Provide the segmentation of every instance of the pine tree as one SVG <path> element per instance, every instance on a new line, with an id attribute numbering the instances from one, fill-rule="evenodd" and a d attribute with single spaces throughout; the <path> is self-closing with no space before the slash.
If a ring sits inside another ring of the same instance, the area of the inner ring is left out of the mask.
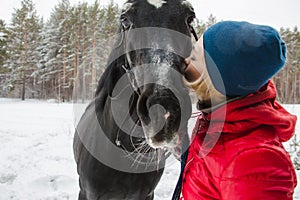
<path id="1" fill-rule="evenodd" d="M 205 32 L 205 30 L 216 23 L 217 23 L 217 21 L 216 17 L 211 14 L 210 14 L 207 20 L 206 21 L 197 19 L 194 20 L 194 25 L 193 25 L 195 28 L 196 32 L 199 37 Z"/>
<path id="2" fill-rule="evenodd" d="M 96 0 L 92 6 L 88 6 L 87 4 L 78 4 L 73 11 L 73 15 L 72 19 L 74 23 L 71 39 L 73 44 L 74 56 L 76 61 L 74 64 L 74 72 L 76 72 L 74 88 L 74 93 L 73 100 L 76 101 L 80 99 L 83 101 L 86 99 L 91 99 L 94 95 L 96 84 L 96 79 L 99 78 L 104 69 L 110 51 L 112 46 L 110 37 L 116 34 L 118 29 L 119 9 L 113 2 L 106 7 L 102 8 L 97 0 Z"/>
<path id="3" fill-rule="evenodd" d="M 69 100 L 70 96 L 71 96 L 67 89 L 70 89 L 70 84 L 67 79 L 67 71 L 71 71 L 72 73 L 73 69 L 71 68 L 70 70 L 70 63 L 71 61 L 69 56 L 71 51 L 70 43 L 71 43 L 70 39 L 72 32 L 71 25 L 72 27 L 71 20 L 72 15 L 71 10 L 73 8 L 71 8 L 69 0 L 62 0 L 62 1 L 58 6 L 57 15 L 58 13 L 58 18 L 62 20 L 58 27 L 60 38 L 60 45 L 59 53 L 57 56 L 59 62 L 58 63 L 58 88 L 58 99 L 61 101 Z"/>
<path id="4" fill-rule="evenodd" d="M 68 0 L 60 1 L 51 14 L 49 21 L 45 24 L 43 47 L 43 52 L 46 52 L 44 58 L 44 63 L 45 68 L 42 81 L 44 86 L 44 92 L 43 92 L 45 96 L 57 99 L 61 101 L 69 100 L 71 97 L 71 93 L 67 89 L 72 87 L 68 79 L 68 71 L 70 67 L 70 57 L 69 53 L 71 50 L 71 44 L 70 40 L 71 30 L 71 20 L 70 22 L 72 8 Z"/>
<path id="5" fill-rule="evenodd" d="M 120 11 L 117 5 L 114 4 L 112 0 L 108 7 L 100 8 L 99 4 L 96 0 L 93 6 L 90 7 L 89 12 L 88 33 L 92 33 L 87 37 L 92 38 L 88 53 L 86 57 L 88 68 L 86 75 L 90 81 L 88 83 L 88 98 L 93 98 L 95 91 L 97 83 L 97 79 L 99 79 L 105 68 L 106 63 L 108 59 L 109 54 L 113 46 L 119 25 L 119 15 Z"/>
<path id="6" fill-rule="evenodd" d="M 5 61 L 8 59 L 7 45 L 8 39 L 8 35 L 9 33 L 6 26 L 5 22 L 2 20 L 0 20 L 0 95 L 2 96 L 6 96 L 7 90 L 8 92 L 10 88 L 7 84 L 9 76 L 8 75 L 8 70 L 4 66 Z"/>
<path id="7" fill-rule="evenodd" d="M 86 94 L 86 55 L 87 49 L 89 45 L 89 41 L 87 35 L 87 27 L 88 17 L 87 13 L 88 7 L 86 3 L 79 3 L 74 9 L 72 13 L 72 17 L 73 25 L 72 29 L 73 29 L 71 36 L 72 40 L 75 59 L 74 72 L 76 72 L 74 75 L 75 80 L 74 83 L 74 93 L 73 100 L 76 101 L 77 99 L 81 99 L 84 101 Z"/>
<path id="8" fill-rule="evenodd" d="M 99 1 L 95 0 L 94 4 L 88 8 L 87 32 L 88 44 L 85 57 L 85 62 L 86 67 L 85 76 L 86 98 L 91 100 L 94 96 L 95 90 L 97 83 L 97 79 L 103 71 L 105 55 L 109 55 L 107 51 L 103 56 L 104 43 L 106 36 L 104 32 L 105 17 L 106 13 L 104 9 L 100 5 Z"/>
<path id="9" fill-rule="evenodd" d="M 7 69 L 3 68 L 4 62 L 7 58 L 7 45 L 8 35 L 8 31 L 5 22 L 2 20 L 0 20 L 0 74 L 4 73 L 6 70 Z"/>
<path id="10" fill-rule="evenodd" d="M 207 20 L 206 24 L 206 28 L 208 28 L 217 23 L 217 21 L 216 17 L 211 14 L 210 14 Z"/>
<path id="11" fill-rule="evenodd" d="M 204 33 L 207 28 L 207 27 L 204 21 L 203 20 L 199 20 L 197 17 L 194 21 L 193 28 L 194 26 L 197 36 L 199 37 Z"/>
<path id="12" fill-rule="evenodd" d="M 299 79 L 300 71 L 299 73 L 300 67 L 300 63 L 299 59 L 300 51 L 300 43 L 299 32 L 297 26 L 292 30 L 289 28 L 281 28 L 280 33 L 287 46 L 287 59 L 286 63 L 284 67 L 273 79 L 276 85 L 278 95 L 277 98 L 280 102 L 285 103 L 300 103 L 300 88 Z"/>
<path id="13" fill-rule="evenodd" d="M 37 58 L 39 53 L 37 47 L 41 39 L 40 35 L 40 31 L 42 27 L 42 23 L 41 19 L 37 16 L 35 6 L 31 0 L 23 0 L 21 3 L 21 8 L 15 10 L 13 14 L 12 23 L 9 30 L 10 32 L 10 36 L 8 44 L 9 56 L 8 65 L 10 70 L 11 76 L 11 84 L 13 85 L 15 92 L 18 92 L 22 100 L 25 100 L 26 91 L 31 92 L 31 97 L 35 97 L 35 93 L 34 89 L 36 81 L 33 73 L 36 69 L 38 62 Z"/>
<path id="14" fill-rule="evenodd" d="M 57 60 L 57 56 L 60 48 L 59 44 L 59 40 L 60 40 L 58 28 L 55 23 L 51 22 L 49 22 L 53 20 L 51 17 L 51 20 L 45 24 L 42 34 L 43 39 L 41 49 L 43 56 L 41 63 L 43 63 L 43 70 L 42 74 L 40 78 L 41 90 L 41 98 L 56 98 L 56 78 L 57 70 L 56 72 Z"/>

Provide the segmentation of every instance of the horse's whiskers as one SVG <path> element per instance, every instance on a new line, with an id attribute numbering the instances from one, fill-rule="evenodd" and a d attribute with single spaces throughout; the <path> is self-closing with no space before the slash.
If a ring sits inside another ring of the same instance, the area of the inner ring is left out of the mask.
<path id="1" fill-rule="evenodd" d="M 133 160 L 131 167 L 138 167 L 141 165 L 145 165 L 145 169 L 147 170 L 149 166 L 155 162 L 155 165 L 157 165 L 157 169 L 159 168 L 159 164 L 163 155 L 162 151 L 158 149 L 154 149 L 145 142 L 147 141 L 143 141 L 135 143 L 133 141 L 131 137 L 132 146 L 135 148 L 131 152 L 125 151 L 128 154 L 125 156 Z"/>

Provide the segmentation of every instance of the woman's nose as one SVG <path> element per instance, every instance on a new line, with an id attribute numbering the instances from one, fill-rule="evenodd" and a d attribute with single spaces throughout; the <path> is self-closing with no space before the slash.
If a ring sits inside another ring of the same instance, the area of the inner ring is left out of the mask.
<path id="1" fill-rule="evenodd" d="M 187 80 L 193 82 L 191 81 L 196 81 L 201 75 L 200 71 L 191 63 L 191 57 L 189 57 L 185 59 L 185 62 L 187 66 L 185 70 L 185 71 L 184 75 Z"/>
<path id="2" fill-rule="evenodd" d="M 186 66 L 187 64 L 188 66 L 191 62 L 191 58 L 189 57 L 185 59 Z"/>

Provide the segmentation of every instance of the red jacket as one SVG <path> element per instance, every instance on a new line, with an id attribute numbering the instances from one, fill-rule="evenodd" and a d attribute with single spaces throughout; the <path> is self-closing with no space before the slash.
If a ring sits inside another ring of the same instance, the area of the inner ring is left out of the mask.
<path id="1" fill-rule="evenodd" d="M 195 134 L 189 150 L 189 155 L 183 176 L 182 199 L 187 200 L 282 200 L 293 200 L 293 192 L 297 183 L 295 171 L 289 155 L 285 150 L 281 143 L 290 139 L 294 133 L 296 121 L 296 117 L 287 112 L 279 103 L 275 101 L 276 94 L 275 85 L 270 81 L 261 91 L 225 105 L 208 115 L 199 117 L 194 130 Z"/>

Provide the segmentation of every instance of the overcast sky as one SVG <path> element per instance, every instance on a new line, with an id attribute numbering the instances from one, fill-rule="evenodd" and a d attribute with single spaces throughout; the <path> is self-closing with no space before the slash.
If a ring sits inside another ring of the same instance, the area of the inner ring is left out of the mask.
<path id="1" fill-rule="evenodd" d="M 193 5 L 195 9 L 197 17 L 205 21 L 211 13 L 212 14 L 217 17 L 217 20 L 229 20 L 248 21 L 254 23 L 271 25 L 278 29 L 281 27 L 288 27 L 292 28 L 297 25 L 300 29 L 300 16 L 299 12 L 300 8 L 300 0 L 251 0 L 189 0 Z M 10 21 L 12 12 L 14 8 L 19 8 L 21 0 L 0 0 L 0 19 L 4 19 L 8 25 Z M 57 4 L 58 0 L 33 0 L 37 8 L 38 15 L 42 16 L 47 19 L 54 6 Z M 124 4 L 125 0 L 113 0 L 120 4 Z M 73 4 L 79 2 L 79 0 L 69 0 Z M 92 3 L 95 0 L 80 0 L 85 1 Z M 100 2 L 108 2 L 111 0 L 100 0 Z"/>

